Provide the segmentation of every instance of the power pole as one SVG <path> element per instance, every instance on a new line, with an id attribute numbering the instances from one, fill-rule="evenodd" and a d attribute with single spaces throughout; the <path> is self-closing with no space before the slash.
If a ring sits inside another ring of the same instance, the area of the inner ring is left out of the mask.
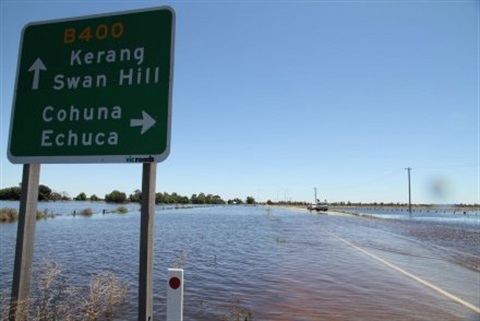
<path id="1" fill-rule="evenodd" d="M 314 194 L 315 198 L 314 203 L 317 203 L 317 189 L 315 186 L 314 190 Z"/>
<path id="2" fill-rule="evenodd" d="M 408 167 L 404 169 L 408 171 L 408 186 L 409 202 L 409 211 L 410 215 L 412 213 L 411 198 L 411 176 L 410 171 L 411 173 L 411 169 L 412 168 Z"/>

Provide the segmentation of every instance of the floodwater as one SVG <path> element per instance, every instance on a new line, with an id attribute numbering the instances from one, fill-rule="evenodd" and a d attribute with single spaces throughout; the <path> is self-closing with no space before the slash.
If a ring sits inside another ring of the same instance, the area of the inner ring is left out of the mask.
<path id="1" fill-rule="evenodd" d="M 369 215 L 375 217 L 389 219 L 422 221 L 455 223 L 480 225 L 480 211 L 477 209 L 460 209 L 449 206 L 442 206 L 427 208 L 413 208 L 411 214 L 406 208 L 390 207 L 353 207 L 351 206 L 347 207 L 337 206 L 333 209 L 335 210 L 362 215 Z"/>
<path id="2" fill-rule="evenodd" d="M 331 213 L 317 214 L 302 210 L 255 206 L 226 206 L 179 209 L 157 206 L 155 218 L 154 279 L 154 320 L 165 320 L 167 268 L 181 265 L 185 270 L 185 289 L 184 320 L 199 321 L 222 320 L 222 316 L 228 315 L 234 301 L 239 300 L 239 305 L 254 312 L 255 320 L 456 320 L 480 320 L 480 225 L 473 223 L 466 224 L 437 221 L 377 219 Z M 101 214 L 102 210 L 116 207 L 102 203 L 61 202 L 57 203 L 40 203 L 39 206 L 64 215 L 55 218 L 36 222 L 34 273 L 46 256 L 63 266 L 63 271 L 69 282 L 78 285 L 87 285 L 91 276 L 101 271 L 111 271 L 129 285 L 128 300 L 117 311 L 117 321 L 137 320 L 137 306 L 140 217 L 137 204 L 127 206 L 133 211 L 127 214 Z M 2 290 L 9 290 L 11 286 L 16 229 L 16 223 L 0 224 L 0 285 Z M 66 215 L 86 207 L 93 207 L 95 214 L 91 218 Z M 1 202 L 0 207 L 7 207 L 5 202 Z"/>

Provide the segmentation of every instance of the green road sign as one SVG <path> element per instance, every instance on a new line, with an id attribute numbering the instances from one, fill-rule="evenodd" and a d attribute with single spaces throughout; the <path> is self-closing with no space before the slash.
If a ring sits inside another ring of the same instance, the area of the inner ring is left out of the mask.
<path id="1" fill-rule="evenodd" d="M 174 11 L 168 7 L 29 24 L 23 29 L 11 120 L 8 156 L 12 163 L 105 163 L 160 162 L 168 156 L 170 147 L 171 100 L 173 69 Z"/>

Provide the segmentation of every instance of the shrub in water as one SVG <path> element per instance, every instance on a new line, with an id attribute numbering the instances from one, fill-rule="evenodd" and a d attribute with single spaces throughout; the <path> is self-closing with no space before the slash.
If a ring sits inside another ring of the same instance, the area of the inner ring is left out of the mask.
<path id="1" fill-rule="evenodd" d="M 120 206 L 116 208 L 116 212 L 120 214 L 123 214 L 128 213 L 128 208 L 124 206 Z"/>
<path id="2" fill-rule="evenodd" d="M 37 211 L 36 215 L 36 219 L 38 220 L 43 219 L 54 218 L 55 216 L 56 215 L 52 212 L 50 211 L 49 213 L 48 209 L 44 209 L 43 211 Z"/>
<path id="3" fill-rule="evenodd" d="M 17 220 L 18 219 L 18 215 L 17 210 L 16 210 L 12 208 L 2 208 L 4 209 L 0 209 L 0 222 L 12 222 Z"/>
<path id="4" fill-rule="evenodd" d="M 90 208 L 86 208 L 82 210 L 79 213 L 79 215 L 86 216 L 91 216 L 93 214 L 93 210 Z"/>

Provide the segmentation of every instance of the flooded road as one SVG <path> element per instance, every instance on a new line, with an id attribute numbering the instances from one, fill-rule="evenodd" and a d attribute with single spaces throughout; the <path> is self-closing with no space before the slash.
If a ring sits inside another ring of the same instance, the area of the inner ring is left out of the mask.
<path id="1" fill-rule="evenodd" d="M 185 269 L 185 320 L 222 320 L 235 304 L 253 312 L 256 320 L 480 320 L 480 236 L 479 225 L 469 225 L 365 218 L 331 213 L 327 215 L 300 210 L 269 207 L 224 206 L 175 210 L 158 208 L 155 219 L 154 320 L 165 320 L 166 275 L 168 267 L 181 266 Z M 72 284 L 87 285 L 91 275 L 107 269 L 129 284 L 128 300 L 117 312 L 117 320 L 135 320 L 137 316 L 139 217 L 138 211 L 124 215 L 94 215 L 90 218 L 63 216 L 37 223 L 35 258 L 35 270 L 47 254 L 56 262 L 63 266 L 63 271 Z M 16 224 L 0 224 L 0 231 L 0 285 L 3 290 L 10 289 L 16 228 Z"/>

